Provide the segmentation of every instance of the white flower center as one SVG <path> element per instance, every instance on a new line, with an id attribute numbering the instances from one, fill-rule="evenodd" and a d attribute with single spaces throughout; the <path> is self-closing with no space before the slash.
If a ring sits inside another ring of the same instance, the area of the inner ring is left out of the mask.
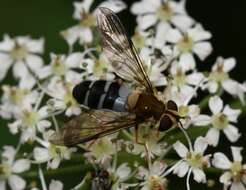
<path id="1" fill-rule="evenodd" d="M 68 83 L 67 83 L 64 88 L 65 88 L 66 92 L 64 95 L 63 100 L 64 102 L 68 107 L 71 106 L 77 105 L 77 103 L 74 98 L 72 94 L 72 84 Z"/>
<path id="2" fill-rule="evenodd" d="M 25 45 L 21 45 L 16 42 L 15 45 L 15 46 L 11 52 L 10 51 L 10 55 L 14 60 L 19 61 L 24 59 L 24 57 L 25 59 L 28 53 L 27 49 Z"/>
<path id="3" fill-rule="evenodd" d="M 114 153 L 115 148 L 113 144 L 109 138 L 105 137 L 105 138 L 98 139 L 97 142 L 96 142 L 92 145 L 90 149 L 93 155 L 97 158 L 99 158 L 104 155 L 110 155 Z"/>
<path id="4" fill-rule="evenodd" d="M 202 168 L 207 166 L 207 162 L 205 160 L 204 162 L 203 156 L 199 153 L 193 152 L 189 152 L 186 157 L 186 159 L 188 163 L 191 167 L 198 168 L 202 169 Z"/>
<path id="5" fill-rule="evenodd" d="M 162 178 L 156 175 L 152 175 L 148 177 L 147 183 L 149 187 L 150 190 L 164 190 L 165 188 L 165 186 L 162 181 Z"/>
<path id="6" fill-rule="evenodd" d="M 55 74 L 61 76 L 65 74 L 66 72 L 66 68 L 64 63 L 62 62 L 61 57 L 57 56 L 54 61 L 52 65 L 52 69 Z"/>
<path id="7" fill-rule="evenodd" d="M 33 111 L 24 110 L 22 113 L 22 122 L 24 126 L 32 126 L 36 125 L 40 118 L 39 114 L 37 112 Z"/>
<path id="8" fill-rule="evenodd" d="M 103 61 L 105 60 L 99 59 L 97 60 L 96 60 L 93 66 L 93 74 L 98 77 L 101 77 L 106 74 L 108 70 L 107 63 L 108 62 Z"/>
<path id="9" fill-rule="evenodd" d="M 59 156 L 61 158 L 63 158 L 63 156 L 66 152 L 67 151 L 67 147 L 62 146 L 58 146 L 51 144 L 50 144 L 48 148 L 49 154 L 52 158 Z"/>
<path id="10" fill-rule="evenodd" d="M 188 116 L 189 111 L 189 107 L 187 106 L 181 105 L 183 106 L 179 106 L 178 110 L 179 114 L 181 117 L 185 117 Z"/>
<path id="11" fill-rule="evenodd" d="M 185 73 L 180 69 L 182 68 L 178 68 L 176 73 L 177 74 L 173 76 L 174 81 L 173 79 L 174 85 L 175 85 L 180 87 L 186 84 L 186 77 Z"/>
<path id="12" fill-rule="evenodd" d="M 2 180 L 6 179 L 11 175 L 12 171 L 12 170 L 11 166 L 7 163 L 4 163 L 0 164 L 0 180 Z"/>
<path id="13" fill-rule="evenodd" d="M 231 171 L 232 177 L 233 175 L 233 180 L 236 182 L 240 182 L 242 178 L 245 173 L 244 169 L 243 168 L 243 164 L 242 166 L 241 162 L 236 161 L 234 162 L 233 162 L 230 169 Z"/>
<path id="14" fill-rule="evenodd" d="M 132 40 L 134 44 L 137 49 L 143 48 L 145 44 L 145 39 L 139 32 L 135 32 L 135 33 L 132 38 Z"/>
<path id="15" fill-rule="evenodd" d="M 212 124 L 215 128 L 219 129 L 223 129 L 228 126 L 229 120 L 228 122 L 228 118 L 225 114 L 221 113 L 218 113 L 220 114 L 213 115 L 212 118 Z"/>
<path id="16" fill-rule="evenodd" d="M 81 14 L 81 18 L 82 18 L 80 22 L 80 25 L 83 27 L 90 27 L 95 26 L 96 22 L 96 20 L 95 18 L 92 14 L 88 13 L 84 12 L 86 11 L 82 11 Z"/>
<path id="17" fill-rule="evenodd" d="M 9 99 L 11 102 L 12 103 L 17 105 L 21 103 L 22 103 L 22 102 L 24 98 L 28 93 L 28 90 L 26 89 L 22 89 L 14 87 L 4 86 L 2 87 L 4 88 L 2 88 L 4 92 L 6 92 L 9 97 Z"/>
<path id="18" fill-rule="evenodd" d="M 157 9 L 156 14 L 158 19 L 164 22 L 172 20 L 171 19 L 173 14 L 173 10 L 171 8 L 168 3 L 164 3 L 162 6 Z"/>
<path id="19" fill-rule="evenodd" d="M 189 52 L 192 51 L 194 44 L 193 39 L 186 34 L 177 44 L 177 46 L 180 52 L 183 53 Z"/>
<path id="20" fill-rule="evenodd" d="M 223 64 L 219 64 L 217 68 L 218 69 L 210 73 L 209 78 L 209 79 L 217 82 L 221 82 L 228 79 L 229 77 L 228 73 L 225 73 L 223 70 Z"/>

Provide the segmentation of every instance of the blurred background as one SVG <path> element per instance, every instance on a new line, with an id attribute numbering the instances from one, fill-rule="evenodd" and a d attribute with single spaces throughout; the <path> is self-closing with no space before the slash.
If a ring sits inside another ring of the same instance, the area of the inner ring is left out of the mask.
<path id="1" fill-rule="evenodd" d="M 59 34 L 59 32 L 77 23 L 72 17 L 73 11 L 73 0 L 44 0 L 40 1 L 34 0 L 0 0 L 0 40 L 2 40 L 3 35 L 7 33 L 12 37 L 20 35 L 29 35 L 34 38 L 45 37 L 45 51 L 44 56 L 46 63 L 49 63 L 49 56 L 50 52 L 61 53 L 67 53 L 68 48 L 65 42 Z M 213 53 L 206 59 L 205 64 L 201 65 L 200 66 L 202 70 L 209 70 L 211 66 L 214 62 L 217 56 L 229 57 L 234 56 L 237 60 L 237 67 L 229 74 L 241 83 L 246 79 L 246 24 L 245 20 L 246 16 L 246 1 L 244 0 L 227 1 L 221 0 L 209 0 L 203 1 L 191 0 L 187 0 L 187 11 L 194 19 L 202 23 L 205 29 L 211 31 L 213 36 L 211 41 L 214 48 Z M 136 25 L 134 16 L 130 14 L 129 9 L 121 12 L 119 15 L 129 34 L 134 33 L 134 26 Z M 12 136 L 9 135 L 3 122 L 1 120 L 0 135 L 1 133 L 0 146 L 4 144 L 11 144 L 15 142 Z M 125 0 L 129 7 L 135 1 Z M 95 0 L 94 6 L 95 5 L 101 2 L 96 0 Z M 240 129 L 245 131 L 246 129 Z"/>
<path id="2" fill-rule="evenodd" d="M 59 32 L 77 23 L 72 17 L 73 11 L 73 1 L 71 0 L 17 0 L 0 0 L 0 40 L 2 40 L 3 35 L 7 33 L 12 37 L 20 35 L 29 35 L 34 38 L 45 37 L 45 50 L 44 57 L 46 63 L 49 63 L 49 56 L 50 52 L 61 53 L 68 53 L 68 48 L 64 40 L 60 37 Z M 204 64 L 200 66 L 202 70 L 210 70 L 211 65 L 213 64 L 217 56 L 229 57 L 234 56 L 237 60 L 237 67 L 232 71 L 230 76 L 240 82 L 243 82 L 246 78 L 246 24 L 245 20 L 246 16 L 246 1 L 244 0 L 227 1 L 223 0 L 208 0 L 204 1 L 192 0 L 187 0 L 187 11 L 194 19 L 202 23 L 205 29 L 210 31 L 213 35 L 212 42 L 214 49 L 213 53 L 207 58 Z M 6 123 L 0 119 L 0 148 L 5 144 L 16 144 L 17 138 L 9 134 Z M 130 35 L 134 32 L 135 20 L 134 15 L 130 15 L 129 9 L 124 11 L 119 14 L 122 21 Z M 239 126 L 242 136 L 236 145 L 245 146 L 246 138 L 244 134 L 246 133 L 246 120 L 244 116 L 241 116 Z M 219 148 L 230 155 L 229 142 L 225 139 L 225 143 L 221 143 Z M 126 2 L 129 8 L 134 1 L 127 0 Z M 0 85 L 9 81 L 4 80 Z M 96 4 L 101 1 L 96 1 Z"/>

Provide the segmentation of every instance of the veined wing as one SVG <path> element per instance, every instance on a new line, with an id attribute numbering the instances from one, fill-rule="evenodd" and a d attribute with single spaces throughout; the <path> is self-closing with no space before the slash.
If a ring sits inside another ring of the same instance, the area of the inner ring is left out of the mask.
<path id="1" fill-rule="evenodd" d="M 154 94 L 155 90 L 152 85 L 144 67 L 131 40 L 128 38 L 124 28 L 122 24 L 116 14 L 108 8 L 100 7 L 97 16 L 98 27 L 101 34 L 102 41 L 102 45 L 105 53 L 110 61 L 116 73 L 121 77 L 127 81 L 135 81 L 145 87 L 147 91 Z"/>
<path id="2" fill-rule="evenodd" d="M 52 143 L 57 145 L 72 146 L 81 143 L 87 142 L 94 139 L 100 138 L 107 135 L 112 134 L 122 129 L 131 127 L 136 124 L 136 118 L 135 114 L 126 113 L 110 111 L 100 110 L 90 110 L 83 113 L 66 123 L 64 127 L 58 132 L 52 135 L 49 140 Z"/>

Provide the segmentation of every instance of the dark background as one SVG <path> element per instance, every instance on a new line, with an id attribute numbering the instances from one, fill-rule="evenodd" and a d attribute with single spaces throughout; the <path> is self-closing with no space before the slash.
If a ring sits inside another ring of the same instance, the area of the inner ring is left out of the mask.
<path id="1" fill-rule="evenodd" d="M 59 32 L 77 23 L 72 17 L 73 9 L 72 1 L 68 0 L 0 0 L 0 41 L 2 38 L 3 34 L 7 33 L 12 37 L 20 35 L 30 35 L 34 38 L 45 37 L 45 59 L 46 63 L 49 63 L 49 52 L 62 53 L 66 53 L 68 50 L 65 41 L 59 36 Z M 217 56 L 229 57 L 234 56 L 237 60 L 237 67 L 231 72 L 230 76 L 235 79 L 241 82 L 245 81 L 246 69 L 246 55 L 245 51 L 246 39 L 246 0 L 240 0 L 230 1 L 226 0 L 187 0 L 187 10 L 190 15 L 199 22 L 201 22 L 205 29 L 211 31 L 213 37 L 211 41 L 214 48 L 213 52 L 201 67 L 202 70 L 209 69 L 214 62 Z M 4 122 L 0 120 L 0 147 L 5 144 L 15 144 L 17 139 L 8 133 L 8 131 Z M 130 34 L 134 33 L 135 19 L 128 11 L 123 11 L 119 15 L 123 23 Z M 237 145 L 244 146 L 246 141 L 245 136 L 246 129 L 245 122 L 245 117 L 241 116 L 241 120 L 239 124 L 239 128 L 243 135 Z M 220 145 L 224 152 L 230 153 L 228 140 L 222 139 L 226 142 L 220 143 Z M 125 1 L 130 5 L 135 1 Z M 177 189 L 186 189 L 181 187 Z M 184 179 L 176 181 L 180 182 Z"/>

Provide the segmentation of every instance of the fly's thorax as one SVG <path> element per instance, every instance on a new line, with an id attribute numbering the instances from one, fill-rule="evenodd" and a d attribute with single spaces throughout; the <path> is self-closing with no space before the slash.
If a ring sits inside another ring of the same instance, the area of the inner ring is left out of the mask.
<path id="1" fill-rule="evenodd" d="M 159 119 L 164 111 L 165 109 L 164 103 L 156 98 L 153 94 L 149 93 L 134 91 L 136 92 L 134 92 L 128 96 L 128 99 L 129 111 L 135 113 L 137 117 L 144 119 L 147 119 L 152 117 L 156 120 L 160 120 Z"/>

